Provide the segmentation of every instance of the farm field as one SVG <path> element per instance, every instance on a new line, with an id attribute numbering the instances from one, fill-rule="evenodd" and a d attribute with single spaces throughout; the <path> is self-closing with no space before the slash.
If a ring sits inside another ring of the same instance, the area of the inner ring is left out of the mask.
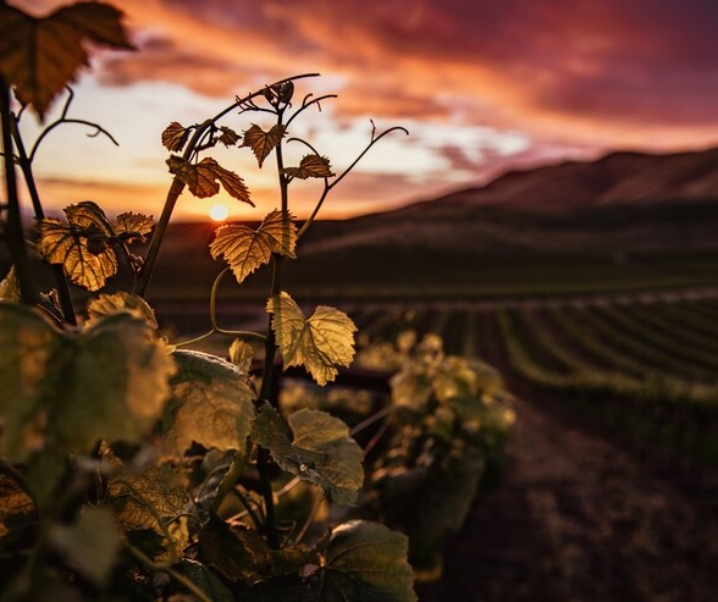
<path id="1" fill-rule="evenodd" d="M 423 587 L 422 600 L 710 600 L 716 586 L 715 564 L 718 559 L 718 514 L 716 470 L 716 380 L 718 301 L 696 301 L 610 304 L 604 299 L 599 303 L 545 303 L 445 308 L 383 314 L 360 310 L 357 319 L 371 335 L 393 337 L 402 316 L 418 330 L 431 330 L 443 335 L 447 352 L 472 355 L 499 367 L 514 394 L 519 423 L 508 447 L 505 471 L 500 484 L 482 494 L 462 533 L 450 542 L 443 581 Z"/>

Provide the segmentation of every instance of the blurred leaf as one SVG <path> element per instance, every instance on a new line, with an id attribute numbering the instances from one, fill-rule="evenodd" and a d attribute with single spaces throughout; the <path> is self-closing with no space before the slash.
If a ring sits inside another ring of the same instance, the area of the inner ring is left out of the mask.
<path id="1" fill-rule="evenodd" d="M 144 242 L 146 236 L 153 230 L 155 223 L 152 216 L 147 216 L 143 214 L 130 212 L 119 214 L 113 228 L 115 233 L 119 238 L 123 235 L 132 235 L 133 238 L 139 238 L 141 242 Z"/>
<path id="2" fill-rule="evenodd" d="M 2 541 L 6 536 L 21 532 L 25 528 L 29 526 L 36 520 L 34 503 L 32 499 L 15 481 L 4 474 L 0 474 L 0 549 L 12 546 L 12 541 Z"/>
<path id="3" fill-rule="evenodd" d="M 153 329 L 157 329 L 158 325 L 156 320 L 154 311 L 145 300 L 137 295 L 124 292 L 118 292 L 113 294 L 101 294 L 89 302 L 87 308 L 89 319 L 85 325 L 88 327 L 96 323 L 100 318 L 121 312 L 127 312 L 137 317 L 145 320 Z"/>
<path id="4" fill-rule="evenodd" d="M 216 448 L 223 451 L 243 449 L 256 413 L 253 402 L 254 395 L 247 382 L 247 375 L 234 365 L 215 356 L 196 351 L 178 350 L 173 355 L 179 371 L 172 379 L 172 397 L 167 409 L 164 427 L 165 433 L 160 453 L 163 459 L 181 459 L 188 448 L 195 442 L 209 448 Z"/>
<path id="5" fill-rule="evenodd" d="M 231 582 L 253 582 L 266 577 L 269 561 L 270 549 L 266 539 L 256 530 L 245 528 L 236 528 L 232 529 L 224 522 L 213 516 L 199 534 L 199 544 L 200 560 L 205 564 L 215 569 L 226 579 Z"/>
<path id="6" fill-rule="evenodd" d="M 185 512 L 192 499 L 189 483 L 181 471 L 175 467 L 168 465 L 152 468 L 142 473 L 133 472 L 121 466 L 110 480 L 108 486 L 107 504 L 112 507 L 118 524 L 130 542 L 144 551 L 156 561 L 173 561 L 180 557 L 189 540 L 187 525 L 179 517 Z"/>
<path id="7" fill-rule="evenodd" d="M 321 386 L 336 378 L 338 365 L 349 366 L 354 355 L 354 335 L 356 327 L 350 318 L 343 312 L 332 307 L 318 306 L 313 315 L 309 319 L 305 319 L 301 310 L 294 300 L 284 291 L 278 296 L 270 298 L 267 305 L 267 311 L 272 314 L 272 326 L 286 367 L 303 365 Z"/>
<path id="8" fill-rule="evenodd" d="M 162 133 L 161 138 L 163 146 L 173 152 L 181 152 L 187 141 L 189 133 L 189 130 L 180 124 L 180 123 L 173 120 Z"/>
<path id="9" fill-rule="evenodd" d="M 50 540 L 54 548 L 74 567 L 86 578 L 97 586 L 103 586 L 107 580 L 114 566 L 120 546 L 120 535 L 112 513 L 107 508 L 95 507 L 86 508 L 73 524 L 67 526 L 57 524 L 53 526 L 50 532 Z"/>
<path id="10" fill-rule="evenodd" d="M 0 302 L 17 303 L 21 302 L 21 295 L 17 279 L 14 265 L 12 265 L 5 277 L 0 283 Z"/>
<path id="11" fill-rule="evenodd" d="M 244 132 L 243 137 L 242 147 L 250 147 L 258 161 L 259 168 L 261 168 L 266 157 L 270 154 L 272 150 L 278 146 L 286 132 L 285 126 L 277 124 L 272 127 L 268 132 L 263 131 L 258 125 L 252 124 L 250 128 Z"/>
<path id="12" fill-rule="evenodd" d="M 236 145 L 239 141 L 240 137 L 235 131 L 230 128 L 225 126 L 221 126 L 220 131 L 222 132 L 218 140 L 227 147 Z"/>
<path id="13" fill-rule="evenodd" d="M 254 355 L 254 350 L 251 345 L 238 338 L 231 343 L 229 350 L 229 359 L 242 373 L 247 374 L 249 371 Z"/>
<path id="14" fill-rule="evenodd" d="M 0 414 L 4 425 L 2 447 L 10 460 L 26 459 L 30 451 L 47 445 L 55 449 L 85 453 L 91 450 L 98 439 L 134 442 L 142 440 L 161 413 L 169 392 L 169 376 L 174 372 L 174 364 L 164 343 L 152 338 L 152 331 L 147 323 L 127 314 L 117 314 L 101 319 L 83 331 L 60 332 L 29 308 L 13 305 L 0 305 L 0 406 Z"/>
<path id="15" fill-rule="evenodd" d="M 120 21 L 123 13 L 110 5 L 97 2 L 83 2 L 60 8 L 43 18 L 35 18 L 3 2 L 0 6 L 0 73 L 10 85 L 15 86 L 17 96 L 21 103 L 32 105 L 41 120 L 54 97 L 76 78 L 76 74 L 81 67 L 89 65 L 88 56 L 84 46 L 85 41 L 120 49 L 134 49 Z"/>
<path id="16" fill-rule="evenodd" d="M 184 182 L 189 188 L 191 193 L 198 198 L 205 198 L 213 196 L 218 193 L 221 184 L 229 195 L 234 198 L 254 206 L 249 193 L 241 177 L 234 173 L 221 167 L 214 159 L 207 157 L 197 164 L 193 164 L 176 155 L 172 155 L 167 161 L 170 171 Z"/>
<path id="17" fill-rule="evenodd" d="M 294 249 L 296 244 L 297 230 L 290 214 L 285 222 L 282 211 L 274 210 L 267 215 L 257 230 L 241 224 L 231 224 L 218 228 L 215 233 L 215 238 L 210 247 L 212 257 L 216 259 L 221 255 L 227 261 L 239 283 L 260 266 L 269 262 L 273 252 L 293 258 L 295 257 Z"/>
<path id="18" fill-rule="evenodd" d="M 397 406 L 407 407 L 419 412 L 426 411 L 433 392 L 433 383 L 431 378 L 422 370 L 410 365 L 404 365 L 401 370 L 391 377 L 390 382 L 392 403 Z"/>
<path id="19" fill-rule="evenodd" d="M 255 442 L 270 450 L 272 457 L 281 468 L 305 480 L 321 486 L 335 502 L 345 505 L 354 505 L 358 492 L 363 484 L 363 451 L 350 435 L 347 424 L 323 411 L 302 409 L 290 415 L 288 419 L 292 439 L 283 420 L 276 410 L 265 403 L 258 415 L 252 435 Z"/>
<path id="20" fill-rule="evenodd" d="M 283 169 L 283 173 L 291 177 L 302 179 L 313 178 L 327 178 L 335 175 L 331 170 L 330 164 L 328 159 L 315 154 L 311 154 L 303 157 L 300 163 L 299 167 L 291 167 Z"/>

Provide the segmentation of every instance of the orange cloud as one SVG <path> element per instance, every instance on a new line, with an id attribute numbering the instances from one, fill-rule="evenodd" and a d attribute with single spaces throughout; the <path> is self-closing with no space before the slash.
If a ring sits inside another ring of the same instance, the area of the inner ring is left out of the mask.
<path id="1" fill-rule="evenodd" d="M 479 181 L 510 167 L 566 157 L 587 157 L 614 147 L 660 150 L 707 146 L 718 142 L 718 38 L 713 31 L 718 18 L 718 3 L 666 0 L 579 2 L 572 0 L 391 0 L 307 0 L 292 3 L 280 0 L 115 0 L 123 10 L 142 50 L 134 55 L 103 55 L 97 66 L 100 81 L 108 85 L 129 85 L 141 82 L 171 82 L 212 97 L 230 98 L 292 73 L 318 71 L 327 77 L 315 85 L 341 95 L 326 118 L 337 127 L 350 127 L 359 118 L 371 117 L 393 123 L 416 122 L 426 128 L 491 127 L 498 143 L 479 145 L 473 140 L 431 142 L 427 136 L 412 138 L 408 145 L 422 144 L 446 170 L 417 177 L 417 167 L 407 163 L 407 176 L 381 191 L 396 198 L 456 184 L 458 177 Z M 525 135 L 528 145 L 505 153 L 498 150 L 501 137 L 517 131 Z M 361 174 L 361 185 L 386 186 L 388 176 L 369 170 Z M 342 193 L 347 208 L 363 206 L 358 187 L 356 194 Z M 51 0 L 27 0 L 35 9 L 59 4 Z"/>

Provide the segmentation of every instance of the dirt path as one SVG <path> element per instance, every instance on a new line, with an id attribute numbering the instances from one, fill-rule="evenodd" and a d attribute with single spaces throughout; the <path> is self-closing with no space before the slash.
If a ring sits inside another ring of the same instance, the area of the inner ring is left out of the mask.
<path id="1" fill-rule="evenodd" d="M 422 600 L 436 602 L 521 601 L 597 601 L 704 602 L 718 600 L 718 517 L 713 509 L 717 501 L 706 491 L 690 494 L 673 479 L 661 476 L 607 439 L 542 408 L 540 400 L 523 390 L 524 401 L 517 401 L 518 425 L 507 449 L 508 462 L 502 483 L 479 499 L 462 532 L 448 543 L 443 581 L 420 590 Z M 499 348 L 490 349 L 497 366 L 506 362 Z M 490 342 L 496 338 L 483 336 L 483 342 Z"/>

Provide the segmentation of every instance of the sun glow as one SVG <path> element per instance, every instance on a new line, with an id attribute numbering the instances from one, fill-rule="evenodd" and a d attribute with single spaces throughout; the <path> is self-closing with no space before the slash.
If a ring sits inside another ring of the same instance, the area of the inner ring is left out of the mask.
<path id="1" fill-rule="evenodd" d="M 226 220 L 228 216 L 228 210 L 226 206 L 222 204 L 215 204 L 211 206 L 209 211 L 209 215 L 212 220 L 216 222 L 222 222 Z"/>

